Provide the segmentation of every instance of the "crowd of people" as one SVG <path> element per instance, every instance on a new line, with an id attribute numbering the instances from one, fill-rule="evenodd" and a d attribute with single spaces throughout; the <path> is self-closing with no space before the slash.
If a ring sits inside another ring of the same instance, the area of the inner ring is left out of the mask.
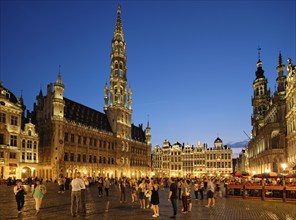
<path id="1" fill-rule="evenodd" d="M 139 204 L 139 209 L 152 209 L 153 211 L 152 217 L 156 218 L 160 216 L 160 212 L 159 205 L 160 201 L 159 196 L 159 190 L 169 189 L 168 192 L 168 200 L 171 204 L 173 209 L 173 215 L 170 217 L 175 219 L 178 212 L 177 204 L 179 199 L 182 205 L 181 213 L 185 214 L 192 211 L 192 200 L 203 200 L 206 196 L 207 202 L 206 208 L 215 207 L 215 197 L 222 197 L 221 184 L 225 183 L 217 178 L 178 178 L 138 178 L 140 179 L 122 177 L 118 179 L 114 178 L 100 177 L 92 178 L 84 176 L 82 176 L 78 171 L 73 179 L 67 178 L 62 175 L 54 181 L 58 185 L 57 194 L 64 194 L 66 190 L 71 190 L 71 206 L 70 210 L 72 217 L 86 214 L 86 196 L 88 187 L 97 187 L 98 197 L 109 197 L 109 193 L 114 193 L 113 190 L 119 190 L 119 203 L 126 203 L 128 197 L 131 198 L 131 204 L 135 207 Z M 35 178 L 32 185 L 31 194 L 35 201 L 36 216 L 39 213 L 43 198 L 46 193 L 46 186 L 42 184 L 42 180 Z M 14 189 L 18 210 L 21 214 L 24 204 L 24 195 L 28 193 L 23 186 L 21 180 L 16 180 L 16 185 Z M 112 187 L 111 192 L 109 192 L 111 185 Z"/>

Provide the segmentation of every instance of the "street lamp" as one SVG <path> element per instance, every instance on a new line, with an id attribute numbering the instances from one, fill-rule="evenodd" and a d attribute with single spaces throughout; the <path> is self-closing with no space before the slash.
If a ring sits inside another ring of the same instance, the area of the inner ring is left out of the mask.
<path id="1" fill-rule="evenodd" d="M 288 164 L 285 163 L 281 164 L 281 165 L 283 169 L 284 172 L 287 167 L 287 165 Z"/>

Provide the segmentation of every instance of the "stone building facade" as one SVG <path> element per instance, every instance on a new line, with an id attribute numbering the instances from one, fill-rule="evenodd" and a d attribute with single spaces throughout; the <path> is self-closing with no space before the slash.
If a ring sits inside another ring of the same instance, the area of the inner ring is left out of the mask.
<path id="1" fill-rule="evenodd" d="M 223 141 L 218 137 L 214 142 L 214 147 L 209 148 L 205 145 L 198 143 L 195 147 L 193 146 L 181 144 L 177 142 L 171 145 L 168 140 L 165 140 L 162 147 L 156 145 L 152 153 L 152 162 L 153 174 L 158 177 L 194 177 L 192 176 L 200 177 L 205 175 L 208 176 L 213 175 L 218 176 L 222 176 L 229 175 L 232 171 L 232 151 L 231 147 L 223 146 Z"/>
<path id="2" fill-rule="evenodd" d="M 286 98 L 286 110 L 287 136 L 287 161 L 288 169 L 293 170 L 296 172 L 296 66 L 292 64 L 291 58 L 290 60 L 289 58 L 287 69 L 288 73 L 287 77 Z"/>
<path id="3" fill-rule="evenodd" d="M 39 137 L 35 130 L 35 125 L 31 122 L 31 118 L 25 118 L 24 115 L 25 107 L 22 98 L 18 98 L 9 90 L 3 87 L 3 83 L 1 83 L 0 88 L 0 179 L 15 178 L 26 178 L 36 175 L 36 171 L 38 167 L 38 155 Z M 31 114 L 28 111 L 27 116 Z"/>
<path id="4" fill-rule="evenodd" d="M 278 172 L 282 171 L 281 164 L 286 163 L 286 118 L 286 77 L 284 74 L 284 65 L 282 62 L 282 55 L 279 53 L 278 66 L 276 67 L 277 75 L 277 80 L 276 78 L 277 87 L 273 95 L 271 96 L 270 91 L 267 87 L 267 82 L 262 65 L 262 62 L 259 58 L 257 65 L 256 78 L 253 83 L 253 91 L 254 91 L 252 99 L 253 113 L 251 118 L 252 126 L 252 136 L 248 146 L 248 152 L 249 170 L 251 173 Z"/>
<path id="5" fill-rule="evenodd" d="M 120 6 L 117 11 L 117 15 L 114 35 L 112 40 L 110 82 L 103 87 L 105 92 L 104 99 L 104 113 L 90 108 L 67 98 L 63 96 L 65 87 L 60 74 L 54 84 L 49 84 L 47 88 L 47 94 L 44 96 L 41 90 L 37 97 L 36 114 L 38 132 L 40 136 L 40 154 L 38 176 L 48 178 L 56 178 L 60 175 L 71 177 L 78 171 L 87 176 L 96 176 L 119 177 L 124 176 L 133 177 L 150 176 L 151 172 L 151 135 L 149 122 L 144 130 L 142 123 L 138 126 L 131 123 L 132 119 L 132 92 L 131 88 L 127 88 L 126 45 L 122 28 L 121 11 Z"/>

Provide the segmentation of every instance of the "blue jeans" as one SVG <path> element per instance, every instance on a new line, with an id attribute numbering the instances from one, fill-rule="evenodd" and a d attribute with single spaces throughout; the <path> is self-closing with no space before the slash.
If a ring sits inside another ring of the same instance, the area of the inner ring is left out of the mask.
<path id="1" fill-rule="evenodd" d="M 177 213 L 177 198 L 171 198 L 171 202 L 173 207 L 173 211 L 174 215 L 173 213 L 174 217 Z"/>

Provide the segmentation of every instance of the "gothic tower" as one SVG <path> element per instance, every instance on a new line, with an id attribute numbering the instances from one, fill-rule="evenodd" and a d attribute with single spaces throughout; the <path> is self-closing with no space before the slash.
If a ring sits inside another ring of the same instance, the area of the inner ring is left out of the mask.
<path id="1" fill-rule="evenodd" d="M 280 51 L 279 55 L 278 66 L 277 65 L 276 69 L 278 73 L 278 76 L 276 80 L 277 84 L 277 91 L 279 95 L 284 97 L 285 96 L 286 84 L 286 76 L 284 74 L 285 65 L 282 62 L 282 56 Z"/>
<path id="2" fill-rule="evenodd" d="M 252 132 L 252 136 L 255 137 L 258 131 L 263 125 L 263 118 L 265 114 L 269 107 L 270 101 L 270 90 L 267 90 L 267 80 L 264 75 L 264 71 L 262 67 L 262 62 L 259 57 L 257 64 L 256 78 L 253 83 L 253 92 L 254 90 L 252 101 L 253 110 L 252 121 L 252 128 L 253 126 Z"/>
<path id="3" fill-rule="evenodd" d="M 59 72 L 56 82 L 54 84 L 54 91 L 52 101 L 53 112 L 52 121 L 52 135 L 53 133 L 52 145 L 55 146 L 51 148 L 52 162 L 51 160 L 52 166 L 52 170 L 53 176 L 57 177 L 62 174 L 65 175 L 64 154 L 64 123 L 65 125 L 64 118 L 64 110 L 65 106 L 64 95 L 63 96 L 64 90 L 64 84 L 63 86 L 62 81 L 60 73 Z"/>
<path id="4" fill-rule="evenodd" d="M 131 88 L 127 89 L 127 85 L 126 48 L 126 44 L 124 40 L 124 36 L 122 27 L 121 16 L 121 9 L 118 5 L 116 24 L 114 34 L 112 41 L 111 61 L 110 82 L 110 89 L 106 83 L 104 90 L 105 90 L 104 102 L 105 100 L 104 110 L 106 113 L 113 132 L 117 137 L 131 139 L 131 127 L 132 105 L 132 93 Z"/>

